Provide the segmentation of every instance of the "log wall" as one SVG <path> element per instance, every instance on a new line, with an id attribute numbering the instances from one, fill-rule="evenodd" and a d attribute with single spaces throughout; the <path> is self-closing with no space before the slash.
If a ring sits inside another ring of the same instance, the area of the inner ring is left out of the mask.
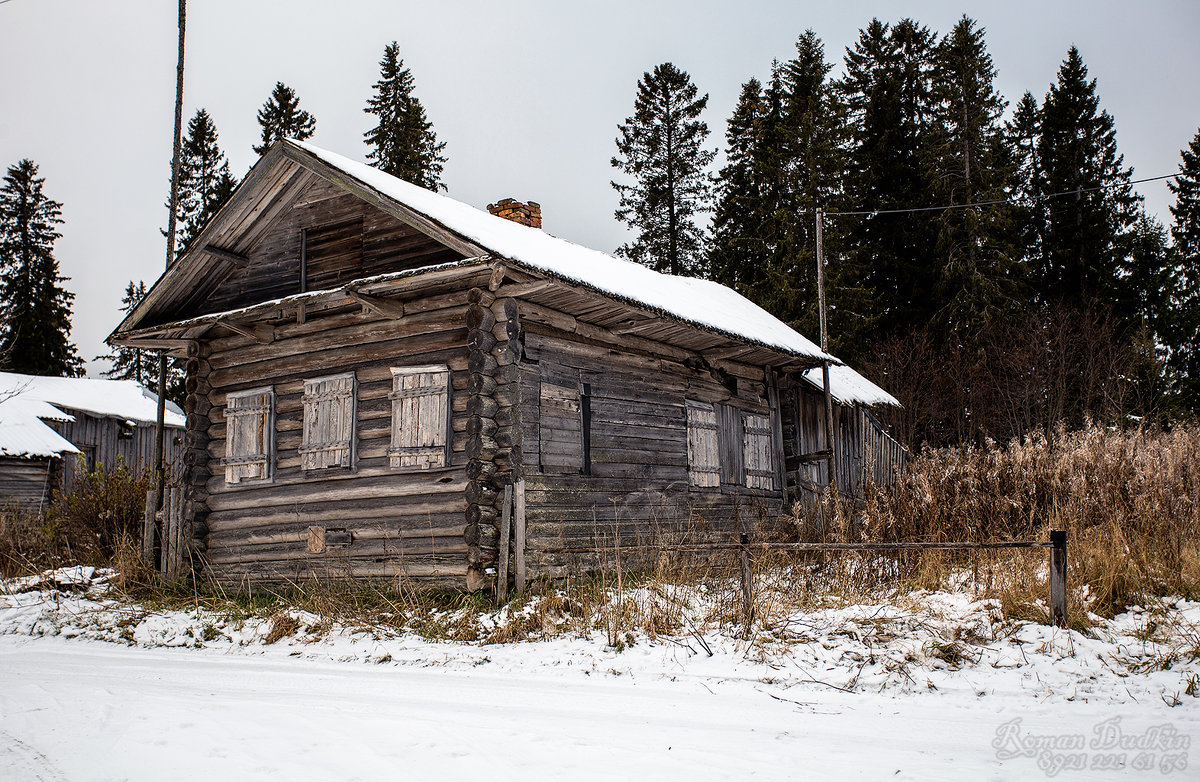
<path id="1" fill-rule="evenodd" d="M 198 427 L 208 430 L 192 444 L 197 457 L 192 469 L 192 502 L 207 534 L 206 559 L 213 578 L 235 585 L 250 580 L 277 581 L 313 577 L 414 578 L 461 587 L 465 578 L 471 544 L 466 536 L 468 363 L 466 291 L 430 295 L 400 321 L 354 312 L 274 325 L 274 341 L 264 345 L 236 335 L 211 339 L 195 362 L 197 401 L 189 405 Z M 451 369 L 451 454 L 445 467 L 413 471 L 393 470 L 387 453 L 391 440 L 391 366 L 445 364 Z M 298 450 L 301 445 L 304 379 L 354 371 L 358 384 L 356 415 L 357 467 L 303 472 Z M 224 407 L 228 393 L 271 385 L 274 389 L 274 472 L 271 481 L 227 486 L 220 460 L 226 455 Z M 321 552 L 310 552 L 310 527 L 321 531 Z M 200 397 L 212 405 L 205 415 Z"/>

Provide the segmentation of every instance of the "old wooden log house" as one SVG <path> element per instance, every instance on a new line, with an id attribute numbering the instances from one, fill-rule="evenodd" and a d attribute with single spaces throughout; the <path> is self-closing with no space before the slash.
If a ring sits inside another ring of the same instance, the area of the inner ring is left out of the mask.
<path id="1" fill-rule="evenodd" d="M 484 212 L 305 143 L 286 141 L 263 156 L 227 204 L 114 332 L 112 342 L 187 355 L 186 517 L 193 552 L 212 578 L 229 584 L 313 577 L 406 577 L 461 588 L 487 588 L 562 568 L 567 548 L 621 546 L 691 530 L 722 540 L 828 478 L 814 466 L 828 452 L 816 413 L 822 398 L 804 373 L 833 357 L 737 293 L 713 282 L 667 275 L 544 234 L 538 204 L 504 200 Z M 851 370 L 839 370 L 839 417 L 849 473 L 885 476 L 902 456 L 863 410 L 895 400 Z"/>

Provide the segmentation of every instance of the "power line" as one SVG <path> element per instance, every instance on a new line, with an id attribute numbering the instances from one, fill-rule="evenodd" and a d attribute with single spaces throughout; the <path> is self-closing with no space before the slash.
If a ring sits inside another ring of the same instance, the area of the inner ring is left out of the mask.
<path id="1" fill-rule="evenodd" d="M 996 205 L 1024 203 L 1030 200 L 1025 198 L 1014 198 L 971 203 L 941 206 L 910 208 L 848 211 L 830 211 L 824 212 L 824 216 L 870 216 L 888 214 L 899 214 L 940 211 Z M 1171 174 L 1124 182 L 1120 182 L 1092 187 L 1075 189 L 1038 196 L 1031 200 L 1040 200 L 1069 195 L 1073 195 L 1118 187 L 1175 178 L 1179 174 Z"/>

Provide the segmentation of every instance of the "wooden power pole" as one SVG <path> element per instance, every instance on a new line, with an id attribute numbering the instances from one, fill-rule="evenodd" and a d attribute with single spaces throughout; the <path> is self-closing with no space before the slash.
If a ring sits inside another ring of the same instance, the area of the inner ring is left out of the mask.
<path id="1" fill-rule="evenodd" d="M 828 340 L 826 310 L 826 297 L 823 243 L 823 210 L 817 207 L 815 228 L 817 275 L 819 302 L 819 339 L 822 352 L 828 353 Z M 829 484 L 835 491 L 837 488 L 838 449 L 834 433 L 834 419 L 832 397 L 830 387 L 830 365 L 827 359 L 822 361 L 823 386 L 825 409 L 825 424 L 826 442 L 829 449 Z"/>

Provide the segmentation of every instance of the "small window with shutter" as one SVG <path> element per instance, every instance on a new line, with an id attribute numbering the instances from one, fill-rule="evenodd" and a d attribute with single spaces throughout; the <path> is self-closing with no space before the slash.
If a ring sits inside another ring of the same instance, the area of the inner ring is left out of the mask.
<path id="1" fill-rule="evenodd" d="M 302 445 L 299 449 L 302 470 L 309 471 L 330 468 L 352 469 L 355 465 L 356 412 L 356 378 L 354 373 L 304 380 Z"/>
<path id="2" fill-rule="evenodd" d="M 772 442 L 772 424 L 770 415 L 747 413 L 743 417 L 743 432 L 744 440 L 743 459 L 745 475 L 745 485 L 749 488 L 754 488 L 774 490 L 776 486 L 776 473 L 774 465 Z"/>
<path id="3" fill-rule="evenodd" d="M 274 388 L 267 387 L 227 394 L 225 414 L 226 426 L 226 457 L 221 461 L 225 469 L 225 481 L 227 485 L 270 481 L 273 473 Z"/>
<path id="4" fill-rule="evenodd" d="M 720 466 L 717 416 L 713 405 L 689 400 L 686 402 L 687 422 L 689 481 L 691 485 L 701 487 L 717 487 L 720 483 Z"/>
<path id="5" fill-rule="evenodd" d="M 561 382 L 543 380 L 540 385 L 539 424 L 539 445 L 542 474 L 574 475 L 585 474 L 586 455 L 585 450 L 586 440 L 583 417 L 585 407 L 581 384 L 567 381 Z"/>
<path id="6" fill-rule="evenodd" d="M 450 437 L 450 371 L 446 364 L 410 367 L 393 367 L 391 442 L 388 452 L 391 468 L 403 470 L 419 470 L 443 467 L 449 463 Z"/>

